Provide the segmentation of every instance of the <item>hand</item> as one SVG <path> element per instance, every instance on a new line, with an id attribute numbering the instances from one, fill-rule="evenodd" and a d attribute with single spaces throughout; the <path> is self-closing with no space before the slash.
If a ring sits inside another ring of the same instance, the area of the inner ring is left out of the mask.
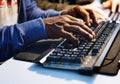
<path id="1" fill-rule="evenodd" d="M 96 16 L 93 10 L 91 9 L 85 8 L 81 6 L 77 6 L 75 7 L 74 7 L 71 9 L 67 11 L 65 11 L 61 14 L 63 15 L 67 14 L 77 18 L 80 18 L 84 20 L 88 26 L 91 26 L 91 20 L 96 24 L 98 24 L 98 22 L 96 18 Z"/>
<path id="2" fill-rule="evenodd" d="M 99 5 L 92 3 L 90 4 L 85 5 L 81 6 L 85 9 L 88 9 L 93 11 L 96 19 L 98 24 L 99 23 L 102 21 L 103 21 L 107 20 L 108 16 L 107 18 L 108 15 L 99 7 Z"/>
<path id="3" fill-rule="evenodd" d="M 116 12 L 117 7 L 118 5 L 118 10 L 117 10 L 120 14 L 120 0 L 107 0 L 107 1 L 102 3 L 102 5 L 106 8 L 110 8 L 111 10 L 111 12 Z"/>
<path id="4" fill-rule="evenodd" d="M 76 34 L 76 33 L 81 35 L 81 37 L 84 37 L 88 39 L 93 39 L 95 36 L 94 32 L 87 26 L 85 24 L 83 20 L 79 19 L 76 18 L 69 15 L 60 15 L 62 16 L 57 16 L 43 19 L 43 21 L 45 25 L 47 36 L 48 38 L 52 39 L 56 39 L 62 37 L 67 39 L 67 40 L 75 45 L 78 44 L 78 39 L 72 34 Z"/>

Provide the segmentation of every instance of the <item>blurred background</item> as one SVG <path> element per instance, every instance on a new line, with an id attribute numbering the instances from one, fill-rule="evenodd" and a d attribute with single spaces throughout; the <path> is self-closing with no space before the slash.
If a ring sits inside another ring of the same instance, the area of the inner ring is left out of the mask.
<path id="1" fill-rule="evenodd" d="M 38 4 L 39 7 L 43 9 L 50 9 L 51 8 L 57 10 L 70 9 L 70 8 L 75 6 L 76 5 L 83 5 L 92 3 L 94 0 L 35 0 Z"/>

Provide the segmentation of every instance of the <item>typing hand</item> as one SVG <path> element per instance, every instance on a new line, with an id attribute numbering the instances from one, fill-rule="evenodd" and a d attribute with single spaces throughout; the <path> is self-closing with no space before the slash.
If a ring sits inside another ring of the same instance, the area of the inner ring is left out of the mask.
<path id="1" fill-rule="evenodd" d="M 43 19 L 43 21 L 45 25 L 47 36 L 48 38 L 52 39 L 56 39 L 62 37 L 67 39 L 67 40 L 75 45 L 78 44 L 78 39 L 72 34 L 75 34 L 76 33 L 81 35 L 81 37 L 84 37 L 88 39 L 93 39 L 95 35 L 93 31 L 86 25 L 85 24 L 83 20 L 82 19 L 78 19 L 69 15 L 60 15 L 62 16 L 57 16 Z"/>
<path id="2" fill-rule="evenodd" d="M 106 8 L 110 8 L 111 12 L 116 12 L 117 7 L 118 5 L 118 10 L 117 10 L 120 14 L 120 0 L 107 0 L 107 1 L 102 3 L 102 5 Z"/>
<path id="3" fill-rule="evenodd" d="M 106 14 L 100 7 L 93 3 L 85 5 L 82 6 L 84 9 L 91 10 L 94 12 L 95 17 L 97 21 L 97 23 L 100 23 L 102 21 L 107 20 L 107 15 Z M 93 23 L 95 23 L 94 21 Z"/>
<path id="4" fill-rule="evenodd" d="M 88 8 L 85 8 L 81 6 L 77 6 L 75 7 L 74 7 L 71 9 L 67 11 L 65 11 L 62 13 L 63 15 L 67 14 L 77 18 L 79 18 L 83 19 L 88 26 L 91 26 L 91 20 L 96 24 L 98 24 L 97 18 L 93 10 Z"/>

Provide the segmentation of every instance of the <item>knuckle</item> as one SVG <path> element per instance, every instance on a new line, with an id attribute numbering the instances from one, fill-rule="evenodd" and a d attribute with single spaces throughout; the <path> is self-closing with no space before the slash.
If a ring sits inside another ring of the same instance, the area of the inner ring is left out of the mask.
<path id="1" fill-rule="evenodd" d="M 61 19 L 65 19 L 64 18 L 65 15 L 59 16 Z"/>
<path id="2" fill-rule="evenodd" d="M 69 19 L 69 15 L 63 15 L 59 17 L 64 21 L 67 21 Z"/>
<path id="3" fill-rule="evenodd" d="M 72 33 L 69 33 L 68 36 L 68 38 L 71 38 L 73 36 Z"/>
<path id="4" fill-rule="evenodd" d="M 89 17 L 89 13 L 87 12 L 85 12 L 84 15 L 85 17 Z"/>
<path id="5" fill-rule="evenodd" d="M 89 11 L 94 14 L 94 11 L 92 10 Z"/>
<path id="6" fill-rule="evenodd" d="M 72 33 L 68 33 L 66 36 L 66 38 L 70 40 L 71 39 L 73 39 L 73 37 Z"/>
<path id="7" fill-rule="evenodd" d="M 69 15 L 64 15 L 64 17 L 69 17 Z"/>
<path id="8" fill-rule="evenodd" d="M 82 10 L 80 9 L 84 9 L 80 6 L 76 6 L 74 9 L 76 10 L 77 9 Z"/>
<path id="9" fill-rule="evenodd" d="M 93 12 L 93 10 L 89 9 L 86 10 L 89 12 Z"/>
<path id="10" fill-rule="evenodd" d="M 79 32 L 81 31 L 80 27 L 76 26 L 76 31 Z"/>

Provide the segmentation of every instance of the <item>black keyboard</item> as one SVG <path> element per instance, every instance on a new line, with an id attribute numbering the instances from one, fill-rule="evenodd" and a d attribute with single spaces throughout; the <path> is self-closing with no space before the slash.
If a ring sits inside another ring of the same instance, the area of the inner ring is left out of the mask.
<path id="1" fill-rule="evenodd" d="M 111 46 L 114 41 L 114 40 L 117 35 L 119 31 L 120 27 L 119 23 L 118 23 L 115 21 L 108 20 L 106 21 L 102 21 L 99 25 L 91 27 L 91 29 L 95 32 L 96 36 L 93 40 L 89 41 L 82 38 L 78 35 L 74 35 L 79 39 L 80 42 L 78 47 L 73 47 L 75 46 L 71 44 L 66 41 L 66 39 L 63 39 L 61 43 L 60 41 L 60 44 L 48 54 L 46 55 L 46 59 L 44 63 L 43 64 L 44 67 L 58 68 L 65 69 L 76 70 L 83 71 L 92 72 L 95 67 L 100 67 L 107 53 L 108 53 Z"/>

